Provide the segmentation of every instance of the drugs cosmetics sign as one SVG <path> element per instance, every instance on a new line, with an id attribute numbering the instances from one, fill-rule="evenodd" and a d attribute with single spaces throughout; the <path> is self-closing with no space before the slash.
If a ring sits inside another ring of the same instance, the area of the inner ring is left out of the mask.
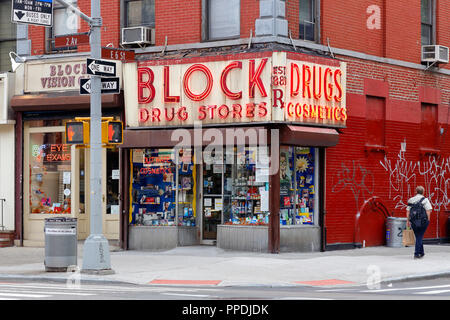
<path id="1" fill-rule="evenodd" d="M 52 17 L 53 9 L 53 0 L 12 0 L 11 21 L 15 23 L 20 23 L 38 25 L 50 27 L 53 25 L 53 15 Z"/>

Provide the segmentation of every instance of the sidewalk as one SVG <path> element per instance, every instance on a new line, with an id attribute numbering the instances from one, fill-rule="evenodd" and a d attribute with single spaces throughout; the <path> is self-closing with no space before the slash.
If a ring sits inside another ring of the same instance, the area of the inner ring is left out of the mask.
<path id="1" fill-rule="evenodd" d="M 156 252 L 142 251 L 122 251 L 110 246 L 111 266 L 115 273 L 110 275 L 97 275 L 81 274 L 81 281 L 123 282 L 135 284 L 187 285 L 245 286 L 281 286 L 312 285 L 329 286 L 366 284 L 370 275 L 376 279 L 376 270 L 380 271 L 380 280 L 386 283 L 424 277 L 450 277 L 450 245 L 425 245 L 425 258 L 418 260 L 413 260 L 413 247 L 402 248 L 374 247 L 348 250 L 308 253 L 286 253 L 276 254 L 227 251 L 210 246 L 180 247 L 172 250 Z M 0 248 L 0 281 L 11 279 L 46 280 L 64 281 L 73 274 L 63 273 L 45 272 L 44 261 L 45 249 L 25 247 Z M 82 243 L 78 247 L 78 265 L 82 267 Z"/>

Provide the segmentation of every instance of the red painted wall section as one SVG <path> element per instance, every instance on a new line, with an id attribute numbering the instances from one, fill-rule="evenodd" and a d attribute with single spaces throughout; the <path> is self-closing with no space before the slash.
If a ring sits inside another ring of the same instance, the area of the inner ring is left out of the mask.
<path id="1" fill-rule="evenodd" d="M 194 43 L 201 42 L 202 10 L 202 0 L 192 0 L 188 1 L 184 0 L 172 0 L 170 1 L 155 1 L 155 28 L 156 46 L 164 45 L 166 35 L 168 38 L 168 45 L 171 45 L 185 43 Z"/>
<path id="2" fill-rule="evenodd" d="M 385 237 L 384 218 L 377 212 L 361 211 L 365 202 L 377 196 L 386 207 L 390 215 L 401 217 L 406 215 L 405 206 L 409 198 L 415 194 L 415 187 L 420 184 L 424 186 L 434 208 L 430 225 L 424 237 L 431 239 L 447 237 L 446 224 L 449 215 L 446 210 L 449 206 L 447 190 L 450 180 L 450 146 L 448 142 L 450 138 L 448 120 L 450 93 L 450 78 L 426 72 L 343 57 L 339 57 L 347 62 L 347 105 L 349 117 L 346 128 L 341 132 L 339 144 L 335 147 L 326 150 L 326 211 L 327 245 L 347 243 L 354 243 L 357 237 L 361 242 L 366 239 L 366 246 L 383 244 Z M 367 96 L 385 98 L 386 119 L 384 124 L 385 148 L 368 148 L 366 134 L 373 120 L 367 118 Z M 420 151 L 426 147 L 422 130 L 424 125 L 428 127 L 426 135 L 436 136 L 435 147 L 438 153 L 431 154 Z M 422 103 L 435 104 L 437 114 L 433 115 L 427 114 L 425 123 L 422 122 Z M 400 149 L 404 142 L 405 150 Z M 439 128 L 443 128 L 442 135 Z"/>

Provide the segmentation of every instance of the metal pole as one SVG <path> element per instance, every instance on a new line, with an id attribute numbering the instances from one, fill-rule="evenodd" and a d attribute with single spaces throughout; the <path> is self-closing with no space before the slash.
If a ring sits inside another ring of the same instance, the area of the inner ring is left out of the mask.
<path id="1" fill-rule="evenodd" d="M 86 272 L 111 271 L 109 248 L 108 242 L 102 233 L 102 153 L 101 130 L 101 80 L 99 76 L 91 75 L 90 114 L 90 191 L 90 236 L 85 240 L 83 251 L 83 264 L 82 271 Z M 100 13 L 100 0 L 91 0 L 91 18 L 92 20 L 90 24 L 91 30 L 90 36 L 91 58 L 96 59 L 101 59 L 101 31 L 102 21 Z"/>

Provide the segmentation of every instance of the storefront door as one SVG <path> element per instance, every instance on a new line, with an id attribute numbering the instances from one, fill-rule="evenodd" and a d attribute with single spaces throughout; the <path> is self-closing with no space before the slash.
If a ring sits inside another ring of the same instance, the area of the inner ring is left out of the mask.
<path id="1" fill-rule="evenodd" d="M 120 176 L 119 169 L 119 148 L 109 149 L 103 149 L 103 163 L 106 164 L 103 168 L 102 183 L 103 194 L 102 198 L 103 202 L 103 233 L 108 240 L 119 240 L 119 219 L 120 215 L 119 204 L 119 180 Z"/>
<path id="2" fill-rule="evenodd" d="M 103 233 L 106 238 L 110 240 L 118 240 L 119 236 L 119 176 L 118 149 L 103 149 L 102 152 L 103 165 L 102 184 L 102 211 Z M 74 210 L 78 220 L 78 240 L 84 240 L 90 235 L 90 213 L 89 204 L 90 200 L 89 196 L 90 176 L 89 166 L 90 160 L 88 148 L 77 148 L 75 151 L 75 160 L 73 164 L 74 171 L 73 175 L 76 180 L 74 184 L 73 196 L 75 200 Z"/>
<path id="3" fill-rule="evenodd" d="M 202 221 L 201 228 L 202 232 L 201 242 L 204 244 L 214 244 L 217 238 L 217 225 L 222 223 L 223 199 L 223 164 L 203 164 L 203 199 Z"/>

